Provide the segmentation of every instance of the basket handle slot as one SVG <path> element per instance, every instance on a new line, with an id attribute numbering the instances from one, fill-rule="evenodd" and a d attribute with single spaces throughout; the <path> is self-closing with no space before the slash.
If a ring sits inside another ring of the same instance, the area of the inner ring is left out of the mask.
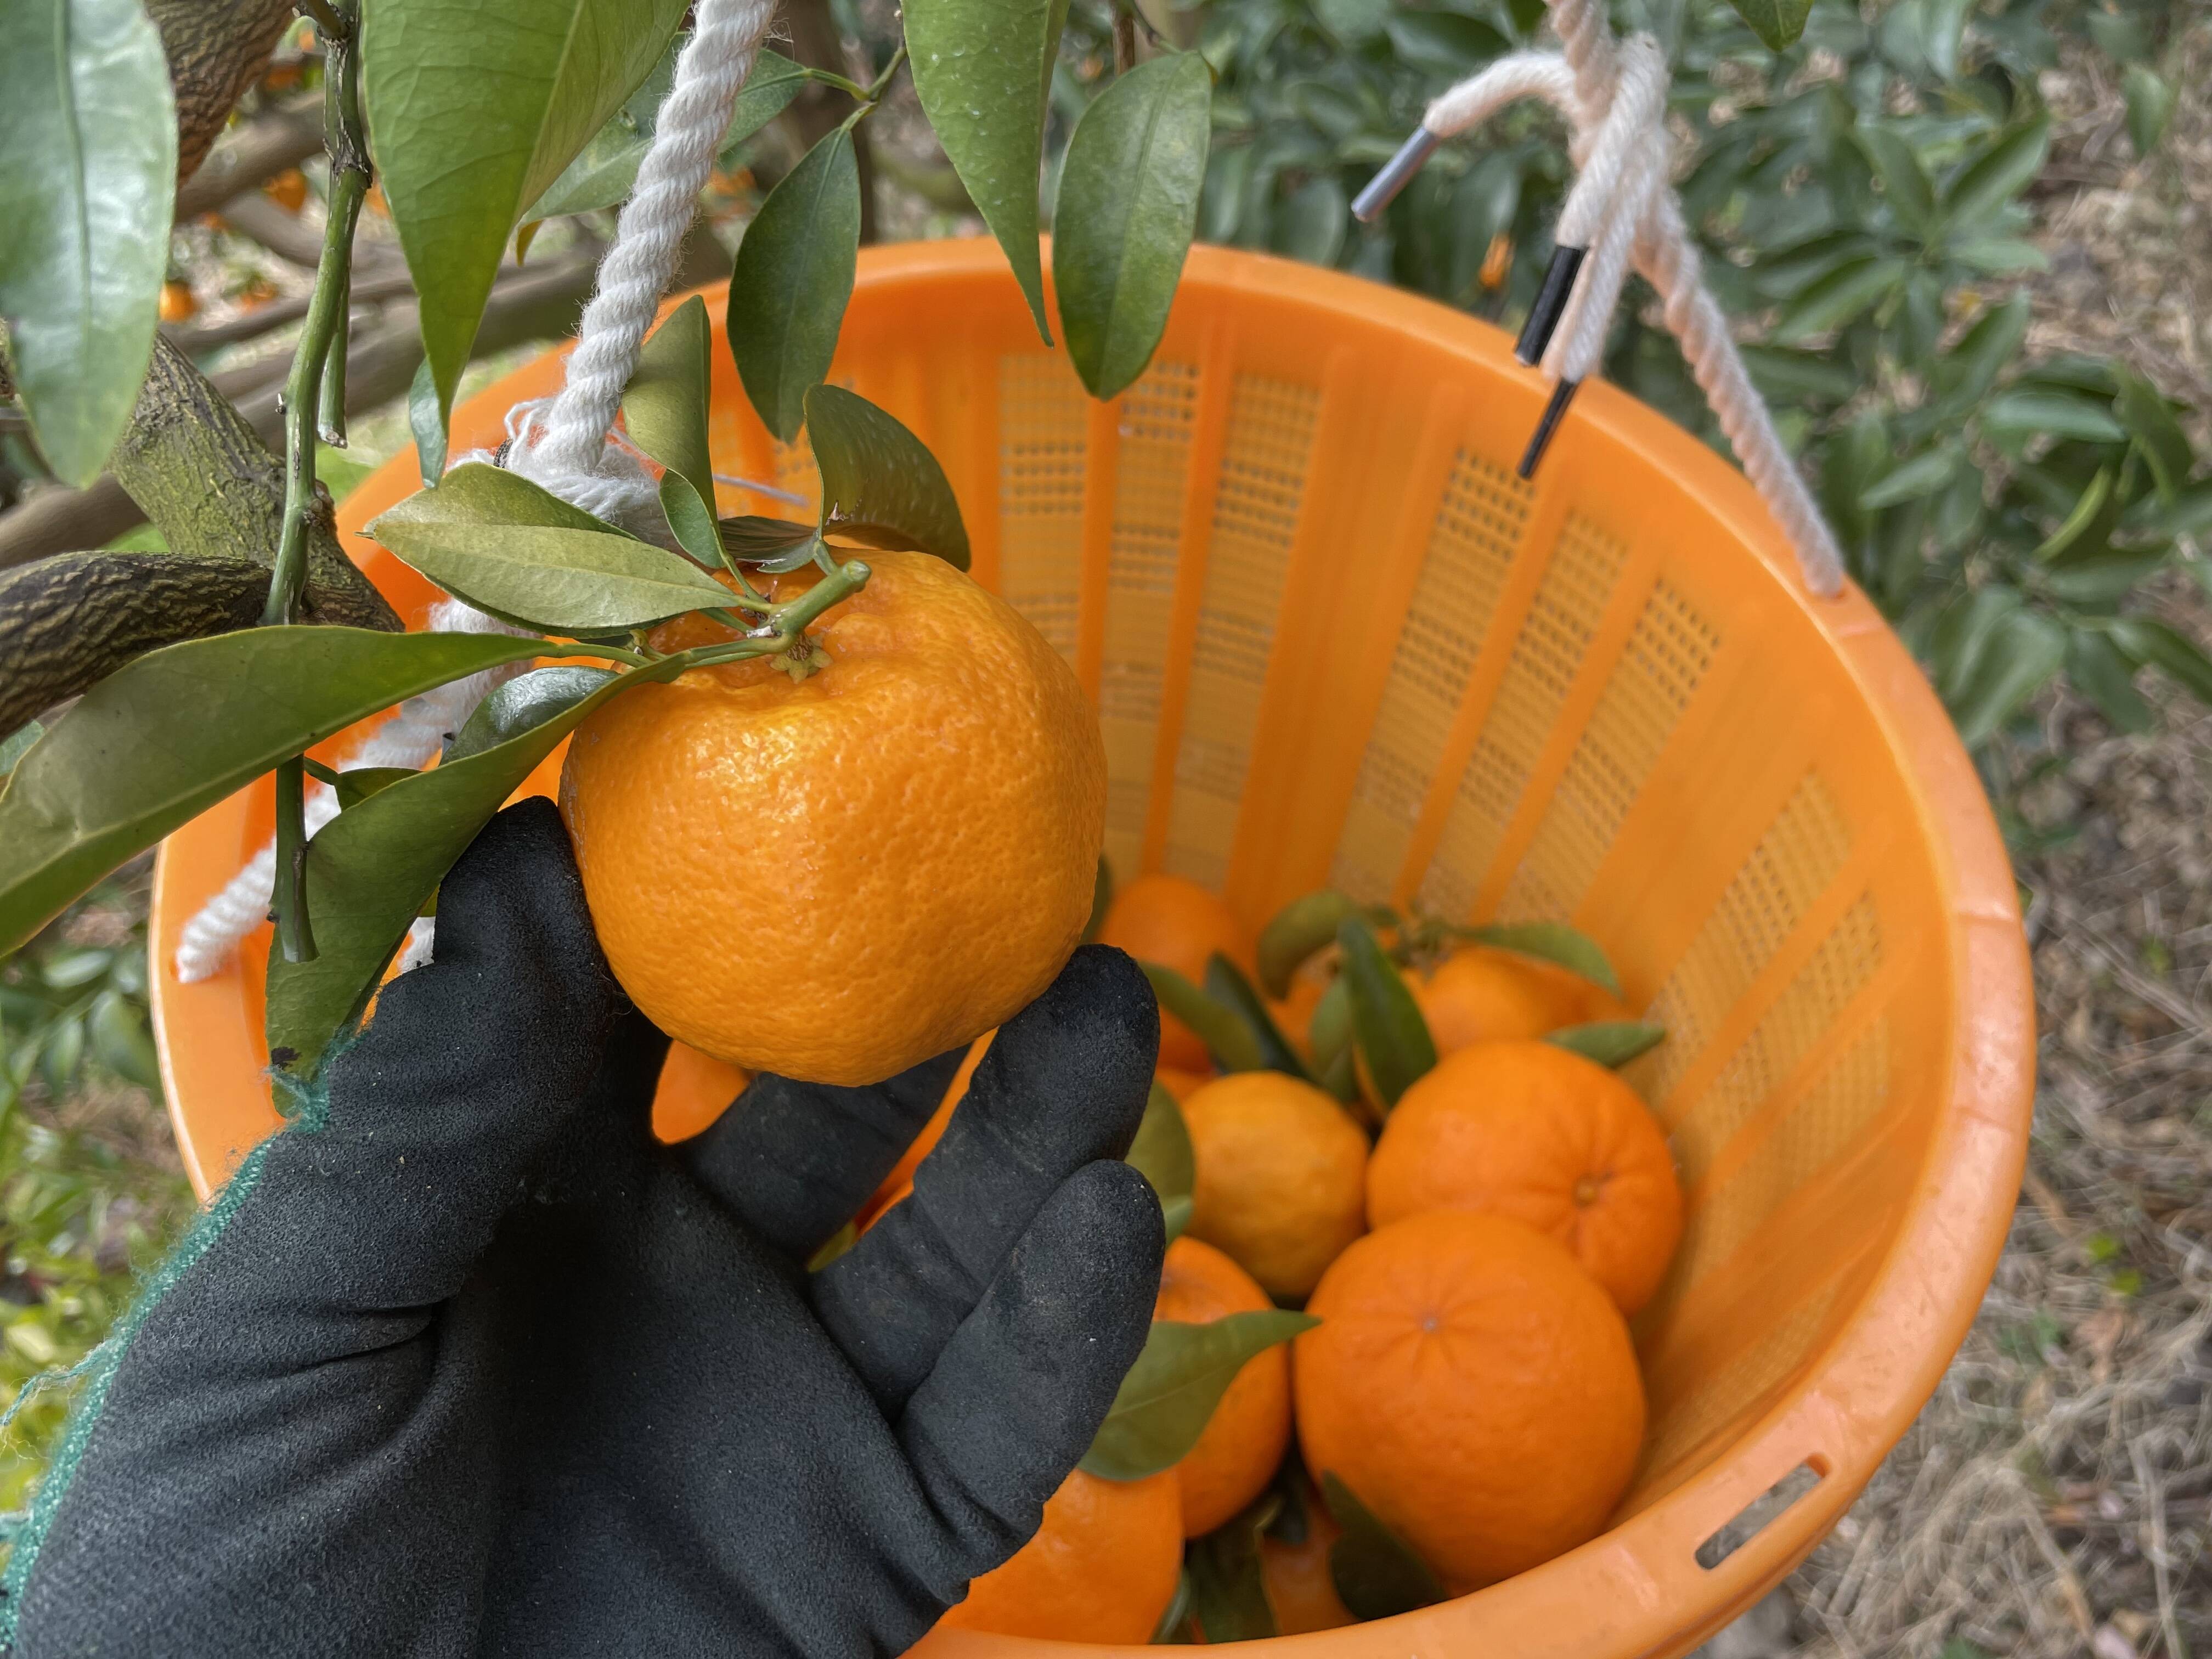
<path id="1" fill-rule="evenodd" d="M 1820 1484 L 1826 1474 L 1823 1464 L 1809 1458 L 1790 1471 L 1704 1540 L 1694 1552 L 1698 1565 L 1709 1571 L 1719 1566 Z"/>

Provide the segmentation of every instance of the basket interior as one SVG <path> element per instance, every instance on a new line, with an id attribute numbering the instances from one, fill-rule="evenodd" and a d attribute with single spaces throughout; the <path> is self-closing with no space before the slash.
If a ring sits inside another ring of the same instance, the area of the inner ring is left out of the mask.
<path id="1" fill-rule="evenodd" d="M 1629 1073 L 1671 1134 L 1691 1200 L 1687 1233 L 1668 1286 L 1638 1322 L 1653 1425 L 1629 1514 L 1712 1462 L 1804 1376 L 1862 1296 L 1902 1221 L 1942 1100 L 1954 993 L 1934 841 L 1874 709 L 1838 652 L 1751 542 L 1773 537 L 1742 489 L 1717 499 L 1694 443 L 1602 386 L 1587 387 L 1532 488 L 1512 471 L 1543 394 L 1498 333 L 1461 319 L 1437 331 L 1213 280 L 1200 251 L 1154 365 L 1115 405 L 1089 401 L 1060 352 L 1045 350 L 1001 276 L 904 292 L 898 307 L 854 305 L 833 378 L 890 408 L 933 446 L 963 501 L 980 578 L 1000 589 L 1070 658 L 1101 711 L 1109 760 L 1109 855 L 1119 875 L 1163 868 L 1217 888 L 1255 926 L 1287 898 L 1327 883 L 1468 920 L 1571 919 L 1607 945 L 1632 1002 L 1668 1027 L 1669 1040 Z M 814 476 L 805 451 L 770 443 L 718 353 L 717 451 L 803 495 Z"/>

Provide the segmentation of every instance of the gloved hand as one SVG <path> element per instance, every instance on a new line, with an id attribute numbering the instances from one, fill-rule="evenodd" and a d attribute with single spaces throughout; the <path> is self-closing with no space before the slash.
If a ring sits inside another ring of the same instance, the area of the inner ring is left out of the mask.
<path id="1" fill-rule="evenodd" d="M 19 1659 L 82 1655 L 280 1659 L 300 1654 L 797 1655 L 811 1659 L 897 1654 L 1036 1529 L 1042 1504 L 1083 1452 L 1146 1337 L 1163 1249 L 1160 1210 L 1126 1152 L 1146 1098 L 1158 1015 L 1142 975 L 1120 952 L 1086 946 L 1039 1000 L 1002 1029 L 909 1198 L 823 1272 L 802 1265 L 861 1203 L 937 1105 L 958 1057 L 945 1054 L 878 1087 L 849 1091 L 761 1078 L 708 1133 L 674 1149 L 652 1141 L 647 1113 L 665 1040 L 624 1003 L 597 949 L 562 827 L 544 801 L 501 813 L 442 886 L 434 962 L 388 984 L 368 1031 L 329 1067 L 329 1093 L 251 1157 L 118 1331 L 119 1358 L 92 1379 L 7 1572 L 5 1612 Z"/>

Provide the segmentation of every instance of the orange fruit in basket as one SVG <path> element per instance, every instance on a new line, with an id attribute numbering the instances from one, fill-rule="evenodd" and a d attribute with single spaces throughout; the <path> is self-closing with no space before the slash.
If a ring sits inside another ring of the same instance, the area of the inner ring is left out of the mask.
<path id="1" fill-rule="evenodd" d="M 1192 1093 L 1212 1079 L 1212 1073 L 1188 1072 L 1164 1066 L 1155 1070 L 1155 1080 L 1164 1087 L 1179 1105 L 1188 1098 Z"/>
<path id="2" fill-rule="evenodd" d="M 264 183 L 263 193 L 289 213 L 296 215 L 303 209 L 308 192 L 307 183 L 302 172 L 296 167 L 285 169 Z"/>
<path id="3" fill-rule="evenodd" d="M 1265 1595 L 1275 1618 L 1279 1633 L 1286 1636 L 1342 1627 L 1358 1622 L 1341 1600 L 1332 1575 L 1328 1552 L 1341 1533 L 1319 1495 L 1308 1487 L 1304 1502 L 1307 1535 L 1296 1544 L 1267 1534 L 1260 1540 L 1261 1566 Z"/>
<path id="4" fill-rule="evenodd" d="M 1366 1137 L 1336 1101 L 1316 1088 L 1279 1072 L 1261 1071 L 1229 1074 L 1195 1091 L 1182 1107 L 1194 1153 L 1195 1178 L 1188 1234 L 1220 1249 L 1252 1275 L 1272 1297 L 1302 1297 L 1312 1290 L 1330 1262 L 1364 1230 Z"/>
<path id="5" fill-rule="evenodd" d="M 1613 1072 L 1547 1042 L 1483 1042 L 1450 1055 L 1407 1090 L 1384 1127 L 1365 1172 L 1369 1222 L 1378 1228 L 1427 1209 L 1457 1208 L 1499 1214 L 1523 1223 L 1565 1243 L 1628 1316 L 1638 1311 L 1656 1291 L 1680 1237 L 1684 1213 L 1680 1184 L 1664 1136 L 1641 1098 Z"/>
<path id="6" fill-rule="evenodd" d="M 1047 1503 L 1040 1531 L 1003 1565 L 972 1581 L 967 1598 L 947 1611 L 940 1626 L 1049 1639 L 1121 1644 L 1146 1644 L 1173 1598 L 1182 1569 L 1183 1543 L 1176 1480 L 1171 1470 L 1133 1483 L 1107 1480 L 1077 1469 Z"/>
<path id="7" fill-rule="evenodd" d="M 164 283 L 160 293 L 157 311 L 159 321 L 167 324 L 179 324 L 189 320 L 198 311 L 197 299 L 190 284 L 179 280 L 171 280 Z"/>
<path id="8" fill-rule="evenodd" d="M 614 973 L 637 1007 L 674 1037 L 745 1069 L 848 1086 L 878 1081 L 1000 1024 L 1044 990 L 1077 945 L 1090 918 L 1103 823 L 1106 767 L 1097 724 L 1068 663 L 1012 607 L 941 560 L 918 553 L 870 553 L 867 586 L 826 611 L 811 631 L 829 665 L 797 683 L 763 659 L 699 670 L 618 696 L 575 730 L 562 776 L 561 801 L 597 932 Z M 696 613 L 654 630 L 665 652 L 735 635 Z M 812 570 L 775 581 L 784 599 L 811 586 Z"/>
<path id="9" fill-rule="evenodd" d="M 1222 1396 L 1196 1445 L 1173 1468 L 1180 1485 L 1183 1532 L 1194 1537 L 1223 1525 L 1254 1500 L 1272 1480 L 1287 1445 L 1291 1420 L 1289 1349 L 1279 1343 L 1249 1359 Z M 1200 1240 L 1184 1236 L 1167 1249 L 1155 1319 L 1206 1324 L 1235 1313 L 1267 1310 L 1273 1304 L 1265 1290 L 1226 1255 Z"/>
<path id="10" fill-rule="evenodd" d="M 1170 969 L 1202 988 L 1209 959 L 1217 951 L 1225 955 L 1249 975 L 1255 972 L 1254 942 L 1219 897 L 1183 878 L 1156 873 L 1138 877 L 1115 893 L 1097 936 L 1101 942 L 1121 949 L 1139 961 Z M 1159 1065 L 1181 1070 L 1203 1072 L 1212 1067 L 1212 1058 L 1203 1042 L 1184 1023 L 1162 1009 Z"/>
<path id="11" fill-rule="evenodd" d="M 1629 1485 L 1642 1443 L 1646 1407 L 1635 1354 L 1620 1310 L 1561 1244 L 1505 1218 L 1437 1209 L 1401 1220 L 1358 1240 L 1332 1267 L 1308 1304 L 1322 1322 L 1296 1339 L 1292 1367 L 1302 1451 L 1316 1479 L 1332 1472 L 1422 1557 L 1453 1593 L 1464 1593 L 1537 1565 L 1595 1537 Z"/>
<path id="12" fill-rule="evenodd" d="M 1567 1025 L 1621 1017 L 1618 1004 L 1600 988 L 1556 965 L 1478 945 L 1456 951 L 1425 975 L 1409 975 L 1409 987 L 1425 1018 L 1440 1057 L 1480 1042 L 1539 1037 Z"/>
<path id="13" fill-rule="evenodd" d="M 986 1033 L 972 1044 L 946 1088 L 941 1102 L 896 1164 L 854 1219 L 858 1231 L 866 1231 L 884 1212 L 911 1192 L 915 1172 L 921 1162 L 941 1139 L 954 1111 L 966 1092 L 974 1074 L 995 1031 Z"/>

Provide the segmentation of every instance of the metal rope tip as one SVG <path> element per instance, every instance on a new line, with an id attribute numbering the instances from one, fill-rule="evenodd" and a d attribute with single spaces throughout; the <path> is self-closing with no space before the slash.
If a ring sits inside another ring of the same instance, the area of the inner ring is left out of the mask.
<path id="1" fill-rule="evenodd" d="M 1414 132 L 1354 199 L 1351 208 L 1352 216 L 1361 223 L 1373 223 L 1441 143 L 1440 136 L 1423 126 Z"/>
<path id="2" fill-rule="evenodd" d="M 1537 295 L 1516 345 L 1516 358 L 1525 366 L 1534 367 L 1541 360 L 1561 319 L 1588 250 L 1582 246 L 1556 246 Z"/>
<path id="3" fill-rule="evenodd" d="M 1517 469 L 1517 476 L 1524 482 L 1529 481 L 1555 433 L 1581 382 L 1574 380 L 1562 380 L 1555 384 L 1547 405 L 1531 437 Z"/>

